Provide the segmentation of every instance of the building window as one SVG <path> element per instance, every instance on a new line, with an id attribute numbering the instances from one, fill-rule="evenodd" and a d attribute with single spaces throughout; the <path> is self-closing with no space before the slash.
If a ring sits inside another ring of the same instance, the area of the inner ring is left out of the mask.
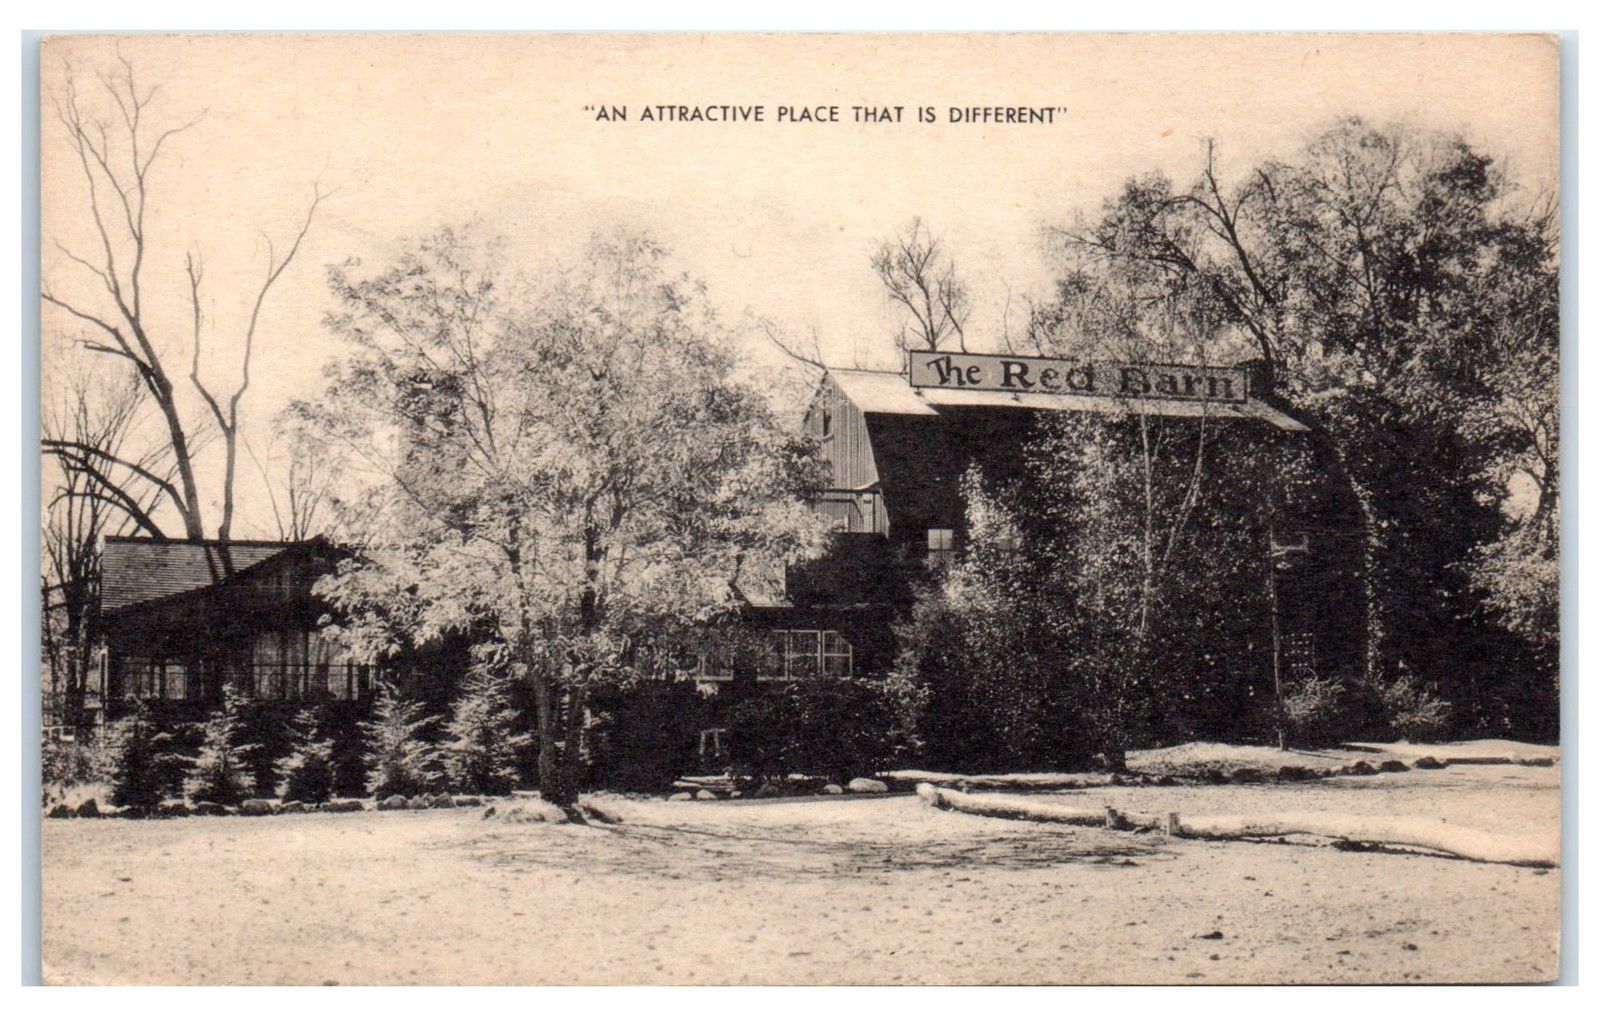
<path id="1" fill-rule="evenodd" d="M 731 651 L 714 651 L 700 654 L 693 673 L 699 680 L 731 680 L 733 675 L 733 661 Z"/>
<path id="2" fill-rule="evenodd" d="M 833 428 L 833 417 L 831 411 L 827 409 L 823 409 L 821 413 L 821 419 L 820 423 L 821 431 L 821 437 L 827 438 L 832 436 Z"/>
<path id="3" fill-rule="evenodd" d="M 853 672 L 853 650 L 851 644 L 836 631 L 823 631 L 822 636 L 822 668 L 824 676 L 837 678 L 850 677 Z"/>
<path id="4" fill-rule="evenodd" d="M 934 528 L 927 531 L 927 539 L 928 561 L 930 567 L 941 567 L 951 562 L 954 557 L 954 529 Z"/>
<path id="5" fill-rule="evenodd" d="M 768 633 L 768 639 L 757 669 L 757 677 L 761 680 L 807 680 L 821 676 L 843 678 L 853 675 L 853 650 L 850 643 L 836 630 L 776 630 Z"/>
<path id="6" fill-rule="evenodd" d="M 188 669 L 185 664 L 168 662 L 163 665 L 163 675 L 161 687 L 162 697 L 172 700 L 183 700 L 188 698 Z"/>

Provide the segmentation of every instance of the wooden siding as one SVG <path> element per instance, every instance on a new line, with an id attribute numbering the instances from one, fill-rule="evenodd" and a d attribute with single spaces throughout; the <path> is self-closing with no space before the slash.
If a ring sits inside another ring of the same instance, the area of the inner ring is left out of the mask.
<path id="1" fill-rule="evenodd" d="M 865 417 L 860 408 L 848 399 L 830 377 L 825 376 L 805 419 L 805 432 L 820 442 L 824 459 L 829 467 L 829 486 L 834 489 L 857 491 L 875 486 L 879 480 Z"/>

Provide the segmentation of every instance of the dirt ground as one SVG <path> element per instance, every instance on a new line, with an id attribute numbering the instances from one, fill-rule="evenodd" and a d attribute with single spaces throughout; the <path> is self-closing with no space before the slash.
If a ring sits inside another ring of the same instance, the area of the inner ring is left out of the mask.
<path id="1" fill-rule="evenodd" d="M 44 823 L 44 956 L 46 983 L 665 983 L 936 983 L 1528 982 L 1557 976 L 1560 873 L 1411 854 L 1344 851 L 1317 845 L 1202 842 L 975 817 L 931 810 L 912 796 L 782 801 L 681 802 L 614 800 L 621 825 L 580 827 L 486 821 L 474 810 L 133 821 L 55 820 Z M 1125 807 L 1207 813 L 1318 809 L 1426 815 L 1487 829 L 1556 831 L 1559 821 L 1558 770 L 1517 766 L 1467 766 L 1306 784 L 1096 789 L 1071 796 Z"/>

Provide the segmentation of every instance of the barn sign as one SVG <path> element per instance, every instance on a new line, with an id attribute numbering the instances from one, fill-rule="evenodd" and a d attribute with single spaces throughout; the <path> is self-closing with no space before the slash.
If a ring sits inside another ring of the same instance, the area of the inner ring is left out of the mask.
<path id="1" fill-rule="evenodd" d="M 913 388 L 962 389 L 1016 393 L 1076 395 L 1134 399 L 1243 404 L 1248 400 L 1248 377 L 1245 368 L 1097 362 L 1036 357 L 910 350 L 909 355 L 909 382 Z"/>

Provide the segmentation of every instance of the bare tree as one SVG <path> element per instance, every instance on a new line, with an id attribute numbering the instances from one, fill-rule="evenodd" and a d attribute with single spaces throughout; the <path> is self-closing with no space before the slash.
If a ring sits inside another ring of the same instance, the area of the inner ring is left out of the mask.
<path id="1" fill-rule="evenodd" d="M 203 430 L 183 418 L 175 376 L 162 352 L 175 345 L 160 335 L 148 299 L 145 270 L 154 253 L 146 223 L 154 169 L 167 141 L 200 123 L 204 112 L 173 126 L 152 125 L 149 114 L 159 88 L 140 86 L 130 62 L 120 56 L 118 71 L 94 76 L 104 97 L 97 112 L 82 93 L 79 78 L 70 68 L 62 93 L 55 96 L 55 113 L 83 175 L 88 220 L 98 244 L 92 254 L 80 253 L 58 239 L 54 248 L 104 291 L 93 298 L 63 295 L 47 278 L 41 290 L 42 301 L 90 327 L 93 336 L 82 343 L 89 350 L 126 361 L 161 415 L 174 478 L 162 488 L 164 499 L 179 516 L 188 539 L 205 538 L 203 505 L 195 470 L 196 444 Z M 186 257 L 193 332 L 189 379 L 202 398 L 224 441 L 223 506 L 217 537 L 226 543 L 232 533 L 240 404 L 249 386 L 255 334 L 267 295 L 299 251 L 323 195 L 315 190 L 304 220 L 281 259 L 269 239 L 267 265 L 242 336 L 243 349 L 239 383 L 223 401 L 199 377 L 202 319 L 199 300 L 204 267 L 192 251 Z M 108 484 L 103 492 L 128 511 L 138 502 L 132 493 Z M 115 464 L 145 481 L 154 479 L 120 459 Z M 70 448 L 46 444 L 46 452 L 60 457 Z M 140 526 L 157 532 L 153 520 L 143 519 Z"/>
<path id="2" fill-rule="evenodd" d="M 171 457 L 160 447 L 138 458 L 124 455 L 130 433 L 138 428 L 146 396 L 143 382 L 129 371 L 109 379 L 86 369 L 70 373 L 65 390 L 43 408 L 42 429 L 46 448 L 55 450 L 47 460 L 49 493 L 43 509 L 42 642 L 50 701 L 47 713 L 53 721 L 75 727 L 84 725 L 85 694 L 93 674 L 93 651 L 101 632 L 98 590 L 102 537 L 137 532 L 162 535 L 152 515 L 173 488 Z"/>
<path id="3" fill-rule="evenodd" d="M 967 287 L 958 277 L 953 263 L 920 218 L 915 218 L 905 232 L 884 243 L 872 258 L 872 266 L 882 282 L 891 301 L 901 306 L 907 316 L 896 338 L 902 349 L 922 348 L 935 350 L 952 341 L 960 351 L 966 351 L 964 327 L 970 312 L 970 297 Z"/>
<path id="4" fill-rule="evenodd" d="M 335 495 L 334 483 L 346 464 L 346 457 L 340 449 L 313 437 L 302 427 L 291 427 L 288 433 L 287 464 L 277 480 L 267 466 L 272 458 L 270 446 L 267 462 L 263 462 L 246 441 L 244 447 L 261 474 L 280 540 L 303 541 L 317 535 L 329 536 L 340 523 L 339 500 Z"/>

